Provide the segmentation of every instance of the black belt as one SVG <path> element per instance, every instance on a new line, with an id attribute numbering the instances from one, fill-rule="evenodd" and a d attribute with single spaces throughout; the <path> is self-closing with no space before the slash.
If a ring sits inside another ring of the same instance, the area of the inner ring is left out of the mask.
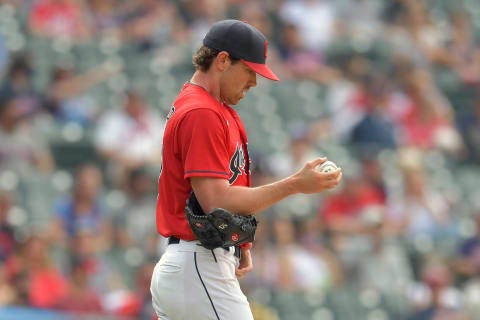
<path id="1" fill-rule="evenodd" d="M 174 236 L 172 236 L 168 238 L 168 245 L 173 244 L 178 244 L 180 243 L 180 239 Z M 234 256 L 240 258 L 240 248 L 237 246 L 235 246 Z M 228 251 L 230 250 L 229 247 L 224 247 L 225 250 Z"/>
<path id="2" fill-rule="evenodd" d="M 176 237 L 172 236 L 168 238 L 168 245 L 173 244 L 178 244 L 180 241 L 180 239 Z"/>

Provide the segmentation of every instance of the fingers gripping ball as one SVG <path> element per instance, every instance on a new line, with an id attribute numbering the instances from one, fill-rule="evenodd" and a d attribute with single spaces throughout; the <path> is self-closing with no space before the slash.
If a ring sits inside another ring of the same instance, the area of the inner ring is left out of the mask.
<path id="1" fill-rule="evenodd" d="M 334 162 L 330 161 L 326 161 L 317 167 L 317 170 L 324 173 L 328 173 L 334 171 L 338 168 L 336 164 Z"/>

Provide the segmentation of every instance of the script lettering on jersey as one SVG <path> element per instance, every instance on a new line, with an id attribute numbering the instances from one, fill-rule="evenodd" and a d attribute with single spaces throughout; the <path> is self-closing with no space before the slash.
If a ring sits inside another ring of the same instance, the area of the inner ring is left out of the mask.
<path id="1" fill-rule="evenodd" d="M 237 143 L 235 152 L 230 160 L 230 165 L 229 165 L 232 175 L 229 180 L 229 183 L 232 184 L 236 181 L 239 175 L 242 175 L 242 169 L 244 172 L 245 168 L 245 162 L 244 151 L 242 147 Z"/>

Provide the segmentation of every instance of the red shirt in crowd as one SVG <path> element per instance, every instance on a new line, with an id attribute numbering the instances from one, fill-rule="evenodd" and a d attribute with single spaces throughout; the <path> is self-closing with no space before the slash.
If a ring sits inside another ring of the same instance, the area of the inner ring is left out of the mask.
<path id="1" fill-rule="evenodd" d="M 322 219 L 328 225 L 337 219 L 349 217 L 354 218 L 358 216 L 362 211 L 362 210 L 371 205 L 376 205 L 383 204 L 385 200 L 383 194 L 377 189 L 366 185 L 360 187 L 352 195 L 344 191 L 326 198 L 322 210 Z"/>
<path id="2" fill-rule="evenodd" d="M 82 11 L 79 5 L 73 1 L 57 1 L 43 0 L 35 3 L 32 9 L 29 20 L 30 26 L 32 30 L 52 36 L 64 35 L 65 36 L 74 37 L 81 34 L 81 28 L 85 28 L 81 24 L 85 22 L 82 16 Z"/>
<path id="3" fill-rule="evenodd" d="M 59 306 L 64 300 L 67 297 L 69 288 L 66 280 L 58 271 L 52 268 L 48 268 L 40 270 L 35 270 L 31 272 L 29 282 L 30 282 L 29 299 L 32 306 L 40 308 L 54 308 Z"/>

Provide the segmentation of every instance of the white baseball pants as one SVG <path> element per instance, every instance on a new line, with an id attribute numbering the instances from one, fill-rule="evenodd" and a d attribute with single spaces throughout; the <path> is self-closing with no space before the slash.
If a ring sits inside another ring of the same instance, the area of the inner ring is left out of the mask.
<path id="1" fill-rule="evenodd" d="M 153 306 L 160 320 L 254 320 L 249 304 L 241 289 L 235 274 L 235 268 L 238 264 L 238 259 L 234 255 L 234 247 L 228 251 L 222 248 L 213 249 L 217 262 L 211 251 L 200 246 L 198 241 L 186 241 L 180 240 L 180 243 L 168 245 L 165 252 L 155 267 L 152 275 L 151 288 Z"/>

